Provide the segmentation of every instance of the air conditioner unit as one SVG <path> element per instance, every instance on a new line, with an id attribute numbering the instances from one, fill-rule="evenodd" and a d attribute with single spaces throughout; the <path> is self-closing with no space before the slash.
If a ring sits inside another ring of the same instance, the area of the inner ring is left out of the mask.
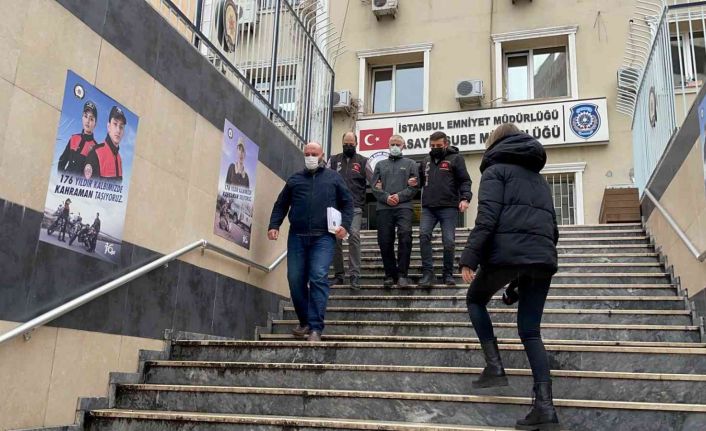
<path id="1" fill-rule="evenodd" d="M 375 17 L 379 19 L 380 16 L 391 15 L 394 17 L 397 11 L 398 7 L 398 0 L 372 0 L 371 4 L 372 6 L 372 12 L 377 16 Z"/>
<path id="2" fill-rule="evenodd" d="M 477 101 L 484 96 L 483 89 L 483 80 L 462 80 L 457 83 L 456 88 L 456 99 L 460 102 L 464 102 Z"/>
<path id="3" fill-rule="evenodd" d="M 640 72 L 639 68 L 629 67 L 620 67 L 617 71 L 617 81 L 618 89 L 635 93 L 638 80 L 639 80 Z"/>
<path id="4" fill-rule="evenodd" d="M 239 7 L 238 24 L 238 28 L 253 29 L 259 21 L 259 4 L 258 0 L 237 0 L 236 3 Z"/>
<path id="5" fill-rule="evenodd" d="M 343 90 L 339 91 L 334 91 L 333 96 L 333 107 L 334 111 L 341 111 L 345 110 L 351 106 L 352 99 L 350 90 Z"/>

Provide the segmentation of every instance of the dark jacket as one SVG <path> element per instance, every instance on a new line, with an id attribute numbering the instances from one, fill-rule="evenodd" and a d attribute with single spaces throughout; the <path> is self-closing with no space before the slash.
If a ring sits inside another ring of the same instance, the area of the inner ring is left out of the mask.
<path id="1" fill-rule="evenodd" d="M 58 166 L 58 171 L 67 171 L 79 175 L 83 175 L 88 155 L 96 144 L 93 134 L 87 134 L 81 133 L 79 134 L 75 134 L 70 137 L 64 150 L 59 159 Z"/>
<path id="2" fill-rule="evenodd" d="M 364 206 L 366 199 L 366 176 L 367 158 L 357 153 L 353 157 L 349 157 L 342 153 L 332 156 L 329 160 L 327 166 L 331 169 L 338 172 L 342 176 L 352 195 L 355 207 L 360 208 Z"/>
<path id="3" fill-rule="evenodd" d="M 541 144 L 529 135 L 522 133 L 505 137 L 489 148 L 484 155 L 480 168 L 482 173 L 478 199 L 478 211 L 475 226 L 469 236 L 460 261 L 461 267 L 466 266 L 475 271 L 479 264 L 485 268 L 529 265 L 557 272 L 557 253 L 556 246 L 559 236 L 552 196 L 548 183 L 539 173 L 546 163 L 546 153 Z"/>
<path id="4" fill-rule="evenodd" d="M 375 166 L 374 174 L 371 180 L 371 189 L 377 201 L 377 210 L 385 210 L 403 208 L 413 209 L 411 201 L 418 191 L 418 187 L 408 186 L 407 181 L 412 177 L 419 178 L 418 173 L 418 166 L 416 162 L 410 159 L 401 156 L 397 157 L 390 156 L 388 159 L 379 161 Z M 393 194 L 398 194 L 399 202 L 397 206 L 388 206 L 387 201 L 388 197 Z M 379 180 L 382 188 L 378 189 L 376 185 Z"/>
<path id="5" fill-rule="evenodd" d="M 460 200 L 470 201 L 472 197 L 470 176 L 467 171 L 464 159 L 459 153 L 458 147 L 448 146 L 444 157 L 439 160 L 433 159 L 429 155 L 421 162 L 419 173 L 422 190 L 422 207 L 458 207 Z"/>
<path id="6" fill-rule="evenodd" d="M 114 144 L 109 136 L 107 136 L 104 142 L 95 146 L 92 151 L 88 154 L 86 164 L 90 164 L 92 168 L 92 178 L 103 178 L 122 181 L 122 160 L 119 151 L 119 147 Z"/>
<path id="7" fill-rule="evenodd" d="M 342 213 L 341 225 L 349 232 L 353 216 L 353 201 L 350 193 L 339 173 L 321 166 L 313 173 L 306 169 L 300 171 L 294 174 L 288 179 L 273 208 L 268 229 L 279 229 L 285 217 L 289 212 L 290 233 L 302 235 L 319 235 L 328 233 L 327 208 L 334 207 Z"/>

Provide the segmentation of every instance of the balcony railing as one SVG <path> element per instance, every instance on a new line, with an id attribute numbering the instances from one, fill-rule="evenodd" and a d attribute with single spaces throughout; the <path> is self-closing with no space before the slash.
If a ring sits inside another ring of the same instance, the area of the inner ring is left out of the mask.
<path id="1" fill-rule="evenodd" d="M 317 0 L 147 0 L 203 55 L 242 93 L 301 149 L 307 141 L 319 141 L 326 147 L 330 140 L 332 121 L 332 96 L 334 87 L 334 73 L 329 61 L 340 55 L 343 47 L 329 20 L 327 9 Z"/>
<path id="2" fill-rule="evenodd" d="M 694 99 L 706 79 L 706 46 L 704 35 L 706 28 L 706 1 L 682 2 L 670 5 L 666 0 L 636 0 L 635 16 L 630 21 L 630 29 L 622 67 L 618 70 L 618 92 L 617 109 L 632 118 L 632 130 L 635 182 L 642 194 L 656 168 L 671 138 L 685 118 Z"/>

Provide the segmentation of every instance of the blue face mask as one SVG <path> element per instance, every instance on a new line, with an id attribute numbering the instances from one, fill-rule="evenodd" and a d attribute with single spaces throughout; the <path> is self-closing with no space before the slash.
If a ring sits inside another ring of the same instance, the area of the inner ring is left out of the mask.
<path id="1" fill-rule="evenodd" d="M 402 149 L 398 146 L 391 146 L 390 149 L 390 155 L 396 157 L 401 156 L 402 152 Z"/>

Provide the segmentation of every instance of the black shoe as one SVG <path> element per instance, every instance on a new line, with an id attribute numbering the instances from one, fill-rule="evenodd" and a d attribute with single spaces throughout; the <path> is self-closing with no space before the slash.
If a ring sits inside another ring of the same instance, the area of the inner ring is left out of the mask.
<path id="1" fill-rule="evenodd" d="M 344 284 L 344 280 L 342 276 L 336 276 L 330 281 L 330 285 L 342 285 Z"/>
<path id="2" fill-rule="evenodd" d="M 310 331 L 310 329 L 308 325 L 304 326 L 297 326 L 296 328 L 292 329 L 292 333 L 295 337 L 300 338 L 306 338 Z"/>
<path id="3" fill-rule="evenodd" d="M 361 289 L 358 276 L 351 276 L 350 279 L 350 287 L 354 290 L 359 290 Z"/>
<path id="4" fill-rule="evenodd" d="M 321 342 L 321 333 L 317 331 L 311 331 L 307 339 L 307 341 L 312 342 Z"/>
<path id="5" fill-rule="evenodd" d="M 383 286 L 387 288 L 388 288 L 392 287 L 395 283 L 394 279 L 391 277 L 385 277 L 383 281 Z"/>
<path id="6" fill-rule="evenodd" d="M 551 382 L 539 382 L 534 384 L 534 398 L 532 410 L 528 414 L 525 419 L 518 420 L 514 429 L 521 430 L 558 431 L 561 426 L 553 403 L 552 387 Z"/>
<path id="7" fill-rule="evenodd" d="M 443 281 L 446 286 L 456 286 L 456 283 L 454 277 L 451 275 L 446 275 L 443 277 Z"/>
<path id="8" fill-rule="evenodd" d="M 410 286 L 410 280 L 406 277 L 400 277 L 397 283 L 398 287 L 402 288 L 406 288 Z"/>
<path id="9" fill-rule="evenodd" d="M 491 341 L 481 342 L 481 345 L 487 365 L 486 366 L 478 379 L 472 382 L 472 386 L 475 388 L 486 388 L 507 386 L 508 382 L 501 359 L 497 342 L 497 338 Z"/>
<path id="10" fill-rule="evenodd" d="M 435 277 L 433 273 L 428 271 L 424 271 L 422 278 L 419 281 L 419 286 L 422 287 L 431 287 L 434 282 Z"/>

